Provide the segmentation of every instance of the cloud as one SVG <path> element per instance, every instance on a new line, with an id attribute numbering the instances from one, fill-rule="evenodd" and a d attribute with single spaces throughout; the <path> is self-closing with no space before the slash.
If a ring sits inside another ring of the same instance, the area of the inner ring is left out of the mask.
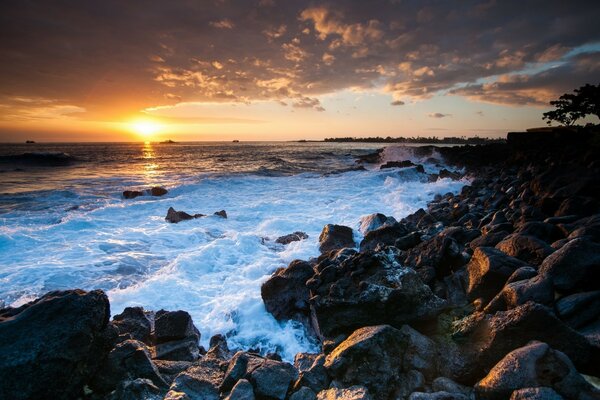
<path id="1" fill-rule="evenodd" d="M 77 2 L 66 6 L 58 2 L 33 0 L 26 2 L 13 1 L 0 3 L 0 103 L 0 120 L 27 106 L 8 99 L 14 97 L 46 99 L 56 104 L 78 107 L 80 118 L 114 120 L 153 106 L 170 105 L 180 102 L 249 102 L 269 100 L 320 110 L 322 105 L 307 106 L 305 98 L 314 99 L 341 90 L 375 90 L 388 93 L 395 99 L 410 101 L 448 94 L 490 103 L 539 105 L 584 83 L 598 81 L 598 58 L 590 54 L 573 54 L 573 49 L 591 45 L 600 38 L 600 27 L 590 15 L 600 14 L 600 3 L 585 1 L 480 1 L 472 0 L 456 3 L 427 0 L 416 2 L 377 0 L 366 2 L 331 0 L 321 5 L 309 0 L 289 2 L 232 0 L 208 2 L 170 1 L 166 3 L 147 2 L 143 5 L 115 0 L 99 2 Z"/>
<path id="2" fill-rule="evenodd" d="M 441 118 L 450 117 L 453 115 L 451 114 L 447 114 L 436 112 L 437 113 L 432 113 L 428 114 L 428 117 L 433 118 L 439 119 Z"/>
<path id="3" fill-rule="evenodd" d="M 316 110 L 321 112 L 326 110 L 321 106 L 320 102 L 317 98 L 301 97 L 293 103 L 292 102 L 292 107 L 297 108 L 312 108 Z"/>
<path id="4" fill-rule="evenodd" d="M 390 103 L 393 106 L 400 106 L 405 105 L 405 102 L 400 100 L 395 100 Z"/>

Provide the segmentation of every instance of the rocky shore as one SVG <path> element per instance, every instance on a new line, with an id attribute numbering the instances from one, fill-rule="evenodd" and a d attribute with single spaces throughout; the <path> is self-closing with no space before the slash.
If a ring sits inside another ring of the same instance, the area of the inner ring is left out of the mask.
<path id="1" fill-rule="evenodd" d="M 299 320 L 321 343 L 320 354 L 298 354 L 292 365 L 273 354 L 229 350 L 225 336 L 212 336 L 209 350 L 198 346 L 201 334 L 186 311 L 149 311 L 132 307 L 110 319 L 110 305 L 104 292 L 78 290 L 51 292 L 21 307 L 0 309 L 0 399 L 288 399 L 292 400 L 369 399 L 600 399 L 600 148 L 596 132 L 558 132 L 508 134 L 506 143 L 436 149 L 456 171 L 447 171 L 444 176 L 457 179 L 461 170 L 472 179 L 459 194 L 438 196 L 426 207 L 399 221 L 378 213 L 361 220 L 362 243 L 354 243 L 352 228 L 327 224 L 320 235 L 321 256 L 308 260 L 296 260 L 275 272 L 260 288 L 266 309 L 279 321 Z M 302 231 L 283 237 L 281 245 L 304 238 Z M 385 168 L 419 168 L 404 159 Z M 380 151 L 364 161 L 378 162 Z"/>

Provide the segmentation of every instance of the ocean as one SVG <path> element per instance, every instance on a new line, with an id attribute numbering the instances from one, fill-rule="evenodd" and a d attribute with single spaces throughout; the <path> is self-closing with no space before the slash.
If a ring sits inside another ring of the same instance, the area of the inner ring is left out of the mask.
<path id="1" fill-rule="evenodd" d="M 218 333 L 226 335 L 231 348 L 277 351 L 289 361 L 296 353 L 315 350 L 316 342 L 295 322 L 279 323 L 266 312 L 260 296 L 260 286 L 278 268 L 287 266 L 291 260 L 318 257 L 318 236 L 324 225 L 330 223 L 346 225 L 354 228 L 357 244 L 362 237 L 357 228 L 361 217 L 378 211 L 399 219 L 423 207 L 438 193 L 458 192 L 466 182 L 443 179 L 432 182 L 413 168 L 379 170 L 379 164 L 357 164 L 357 157 L 371 153 L 385 145 L 362 143 L 320 143 L 275 142 L 203 143 L 165 144 L 0 144 L 0 306 L 19 306 L 48 291 L 75 288 L 105 290 L 109 297 L 113 316 L 129 306 L 141 306 L 150 310 L 187 310 L 202 334 L 201 344 L 206 347 L 211 336 Z M 445 165 L 436 152 L 423 154 L 411 146 L 388 146 L 383 153 L 383 162 L 409 159 L 423 164 L 427 173 L 436 172 Z M 145 196 L 126 201 L 121 195 L 124 190 L 142 189 L 162 185 L 170 192 L 162 197 Z M 164 220 L 169 206 L 190 213 L 203 213 L 208 217 L 172 224 Z M 308 239 L 284 246 L 275 243 L 275 238 L 295 231 L 307 232 Z M 218 210 L 227 210 L 227 220 L 211 214 Z"/>

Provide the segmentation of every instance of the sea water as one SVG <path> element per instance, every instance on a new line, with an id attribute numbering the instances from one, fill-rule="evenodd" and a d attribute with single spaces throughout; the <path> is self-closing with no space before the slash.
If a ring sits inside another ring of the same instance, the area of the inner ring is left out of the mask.
<path id="1" fill-rule="evenodd" d="M 399 219 L 423 207 L 437 194 L 459 191 L 465 182 L 446 179 L 430 182 L 413 168 L 379 170 L 379 164 L 365 164 L 365 170 L 356 170 L 358 156 L 371 153 L 382 145 L 339 143 L 178 143 L 174 144 L 68 144 L 0 145 L 0 306 L 19 306 L 48 291 L 75 288 L 105 290 L 109 297 L 113 316 L 129 306 L 140 306 L 150 310 L 187 310 L 202 334 L 201 343 L 206 347 L 211 336 L 218 333 L 225 334 L 231 348 L 277 351 L 286 359 L 291 361 L 296 353 L 316 350 L 315 342 L 298 323 L 278 322 L 265 310 L 260 294 L 260 285 L 278 268 L 288 265 L 291 260 L 318 257 L 318 236 L 324 225 L 330 223 L 346 225 L 354 229 L 357 244 L 362 237 L 357 228 L 361 217 L 378 211 Z M 435 152 L 423 155 L 412 147 L 392 146 L 383 151 L 383 161 L 411 159 L 424 164 L 426 172 L 436 172 L 445 165 Z M 165 186 L 170 192 L 162 197 L 143 196 L 128 201 L 122 198 L 122 190 L 147 188 L 153 186 Z M 171 224 L 164 220 L 169 206 L 189 213 L 207 213 L 207 217 Z M 295 231 L 307 232 L 308 239 L 284 246 L 275 243 L 276 238 Z M 226 209 L 227 220 L 211 214 Z"/>

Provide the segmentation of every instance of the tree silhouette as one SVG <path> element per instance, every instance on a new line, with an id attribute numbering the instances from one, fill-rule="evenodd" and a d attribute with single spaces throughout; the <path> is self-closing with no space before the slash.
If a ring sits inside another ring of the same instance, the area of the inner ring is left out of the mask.
<path id="1" fill-rule="evenodd" d="M 587 84 L 574 90 L 575 94 L 564 94 L 557 100 L 549 102 L 556 109 L 543 114 L 543 119 L 545 119 L 549 125 L 554 121 L 558 122 L 564 125 L 571 126 L 579 119 L 586 117 L 588 115 L 594 115 L 600 118 L 600 85 L 593 85 Z"/>

